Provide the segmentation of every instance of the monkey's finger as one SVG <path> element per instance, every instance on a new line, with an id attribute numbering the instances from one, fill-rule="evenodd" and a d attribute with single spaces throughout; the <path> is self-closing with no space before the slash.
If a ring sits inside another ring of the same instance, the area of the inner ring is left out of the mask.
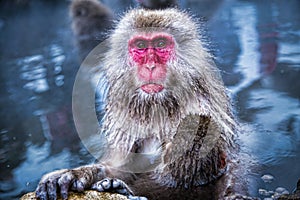
<path id="1" fill-rule="evenodd" d="M 52 179 L 48 180 L 47 184 L 47 188 L 48 198 L 50 200 L 56 200 L 57 198 L 57 181 L 56 179 L 52 180 L 50 180 Z"/>
<path id="2" fill-rule="evenodd" d="M 111 189 L 113 189 L 113 182 L 112 184 L 113 180 L 114 179 L 106 178 L 104 179 L 99 183 L 105 191 L 107 191 Z"/>
<path id="3" fill-rule="evenodd" d="M 83 182 L 79 180 L 75 180 L 72 185 L 71 188 L 71 190 L 80 192 L 84 191 L 84 186 Z"/>
<path id="4" fill-rule="evenodd" d="M 58 186 L 59 184 L 61 196 L 63 200 L 67 200 L 68 198 L 68 194 L 70 186 L 71 181 L 74 180 L 74 177 L 72 173 L 70 172 L 68 172 L 64 174 L 59 178 L 58 182 Z"/>
<path id="5" fill-rule="evenodd" d="M 35 194 L 36 192 L 36 195 L 37 199 L 44 200 L 48 200 L 47 193 L 46 184 L 42 183 L 40 183 L 37 188 Z"/>
<path id="6" fill-rule="evenodd" d="M 128 195 L 133 195 L 133 192 L 126 183 L 119 179 L 113 179 L 112 182 L 112 187 L 118 190 L 116 191 L 121 194 Z"/>
<path id="7" fill-rule="evenodd" d="M 106 178 L 100 181 L 99 181 L 92 185 L 91 189 L 98 190 L 96 191 L 102 192 L 107 191 L 112 192 L 116 192 L 116 193 L 128 196 L 131 195 L 132 197 L 133 193 L 133 192 L 126 183 L 119 179 Z"/>

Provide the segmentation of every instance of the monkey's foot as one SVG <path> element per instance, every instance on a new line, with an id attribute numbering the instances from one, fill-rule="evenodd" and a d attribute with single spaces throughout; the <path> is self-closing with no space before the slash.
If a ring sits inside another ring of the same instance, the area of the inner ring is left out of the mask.
<path id="1" fill-rule="evenodd" d="M 91 186 L 91 188 L 100 192 L 111 192 L 120 194 L 125 195 L 131 200 L 147 200 L 147 198 L 143 197 L 133 196 L 133 192 L 126 183 L 119 179 L 111 178 L 106 178 L 102 180 L 95 183 Z"/>

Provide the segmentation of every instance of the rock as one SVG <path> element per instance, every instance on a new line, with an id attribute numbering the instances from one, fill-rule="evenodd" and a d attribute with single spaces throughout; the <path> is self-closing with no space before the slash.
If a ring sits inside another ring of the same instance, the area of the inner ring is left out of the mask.
<path id="1" fill-rule="evenodd" d="M 239 194 L 234 194 L 227 196 L 223 199 L 226 200 L 260 200 L 260 198 L 247 196 Z"/>
<path id="2" fill-rule="evenodd" d="M 88 190 L 81 193 L 70 192 L 68 200 L 128 200 L 128 198 L 126 196 L 118 194 L 102 192 L 92 191 L 93 190 Z M 20 200 L 37 200 L 36 195 L 35 197 L 35 192 L 31 192 L 22 196 Z M 61 200 L 60 196 L 57 200 Z"/>
<path id="3" fill-rule="evenodd" d="M 266 183 L 271 183 L 274 179 L 275 178 L 271 175 L 268 174 L 264 175 L 260 178 Z"/>
<path id="4" fill-rule="evenodd" d="M 289 193 L 290 192 L 286 189 L 282 187 L 277 187 L 273 196 L 271 196 L 275 199 L 277 199 L 281 196 L 284 195 L 288 195 Z"/>
<path id="5" fill-rule="evenodd" d="M 280 200 L 300 200 L 300 194 L 290 194 L 288 195 L 286 194 L 281 196 L 277 199 Z"/>
<path id="6" fill-rule="evenodd" d="M 265 196 L 269 196 L 275 192 L 269 191 L 268 191 L 265 189 L 259 189 L 258 191 L 260 195 Z"/>
<path id="7" fill-rule="evenodd" d="M 291 194 L 284 194 L 279 197 L 278 200 L 300 200 L 300 178 L 297 183 L 297 186 L 295 191 Z"/>
<path id="8" fill-rule="evenodd" d="M 284 194 L 289 194 L 288 190 L 282 187 L 277 187 L 275 191 L 275 193 Z"/>

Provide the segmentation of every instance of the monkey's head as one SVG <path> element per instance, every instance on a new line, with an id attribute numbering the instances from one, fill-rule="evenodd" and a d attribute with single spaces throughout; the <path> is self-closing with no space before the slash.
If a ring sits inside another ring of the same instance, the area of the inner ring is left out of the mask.
<path id="1" fill-rule="evenodd" d="M 70 14 L 73 18 L 77 17 L 78 18 L 99 17 L 99 18 L 104 17 L 109 12 L 103 4 L 97 0 L 73 0 L 71 5 L 70 8 Z"/>
<path id="2" fill-rule="evenodd" d="M 187 13 L 176 10 L 178 9 L 152 10 L 137 9 L 128 12 L 120 21 L 109 39 L 110 50 L 107 54 L 103 63 L 107 77 L 109 85 L 108 103 L 110 108 L 115 108 L 116 110 L 129 111 L 131 117 L 144 121 L 154 120 L 161 114 L 172 118 L 176 118 L 183 114 L 197 113 L 201 112 L 204 114 L 211 108 L 208 104 L 213 104 L 213 101 L 222 101 L 222 96 L 225 103 L 227 102 L 223 86 L 211 57 L 205 50 L 201 42 L 197 24 Z M 223 102 L 217 102 L 218 105 Z"/>
<path id="3" fill-rule="evenodd" d="M 89 37 L 96 38 L 101 37 L 105 29 L 111 26 L 113 15 L 111 11 L 103 4 L 97 0 L 73 0 L 69 10 L 72 21 L 72 28 L 76 36 L 83 36 L 79 39 L 86 39 Z"/>

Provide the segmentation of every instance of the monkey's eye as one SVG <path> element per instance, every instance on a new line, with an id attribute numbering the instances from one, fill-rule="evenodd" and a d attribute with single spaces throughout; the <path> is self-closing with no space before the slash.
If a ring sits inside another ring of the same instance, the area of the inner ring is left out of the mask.
<path id="1" fill-rule="evenodd" d="M 162 38 L 162 39 L 157 40 L 155 43 L 155 47 L 158 48 L 165 48 L 167 44 L 166 40 Z"/>
<path id="2" fill-rule="evenodd" d="M 147 45 L 146 41 L 140 40 L 138 40 L 138 42 L 137 40 L 135 44 L 138 49 L 144 49 L 148 46 Z"/>

